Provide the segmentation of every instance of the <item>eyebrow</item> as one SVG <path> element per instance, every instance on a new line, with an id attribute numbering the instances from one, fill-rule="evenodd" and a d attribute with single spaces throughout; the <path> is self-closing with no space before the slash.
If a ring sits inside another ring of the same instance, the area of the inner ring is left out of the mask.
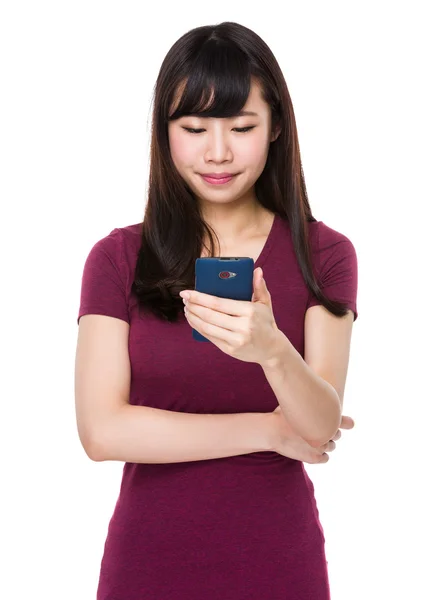
<path id="1" fill-rule="evenodd" d="M 258 117 L 259 116 L 256 112 L 250 111 L 242 110 L 236 114 L 233 118 L 240 116 L 254 116 Z M 193 113 L 188 116 L 196 116 L 198 115 Z"/>
<path id="2" fill-rule="evenodd" d="M 259 116 L 258 114 L 252 111 L 247 111 L 243 110 L 239 112 L 237 116 Z"/>

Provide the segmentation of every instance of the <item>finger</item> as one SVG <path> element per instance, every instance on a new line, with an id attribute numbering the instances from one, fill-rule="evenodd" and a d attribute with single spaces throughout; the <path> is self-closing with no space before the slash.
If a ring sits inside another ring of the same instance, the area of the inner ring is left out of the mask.
<path id="1" fill-rule="evenodd" d="M 339 430 L 338 430 L 332 439 L 333 440 L 335 441 L 336 440 L 340 439 L 342 435 L 342 432 Z"/>
<path id="2" fill-rule="evenodd" d="M 205 337 L 216 343 L 216 340 L 225 342 L 232 348 L 238 340 L 240 334 L 207 322 L 201 319 L 195 314 L 187 313 L 187 319 L 190 325 Z"/>
<path id="3" fill-rule="evenodd" d="M 328 461 L 329 459 L 329 455 L 325 451 L 321 453 L 323 454 L 315 453 L 311 456 L 310 462 L 313 464 L 320 463 L 324 463 Z M 319 451 L 323 451 L 323 447 L 319 447 Z"/>
<path id="4" fill-rule="evenodd" d="M 355 424 L 352 418 L 348 416 L 343 415 L 341 419 L 341 422 L 340 427 L 343 429 L 352 429 L 355 425 Z"/>
<path id="5" fill-rule="evenodd" d="M 330 441 L 323 445 L 324 446 L 319 447 L 319 452 L 322 452 L 323 455 L 326 452 L 330 452 L 334 450 L 335 450 L 336 446 L 335 442 L 332 440 L 330 440 Z"/>
<path id="6" fill-rule="evenodd" d="M 190 297 L 188 301 L 196 304 L 201 305 L 226 314 L 236 316 L 246 316 L 250 314 L 252 304 L 250 301 L 236 300 L 214 296 L 193 290 L 190 293 Z"/>
<path id="7" fill-rule="evenodd" d="M 193 303 L 188 303 L 186 307 L 186 313 L 187 315 L 195 316 L 207 323 L 233 331 L 238 331 L 241 324 L 239 317 L 229 315 L 204 306 Z"/>

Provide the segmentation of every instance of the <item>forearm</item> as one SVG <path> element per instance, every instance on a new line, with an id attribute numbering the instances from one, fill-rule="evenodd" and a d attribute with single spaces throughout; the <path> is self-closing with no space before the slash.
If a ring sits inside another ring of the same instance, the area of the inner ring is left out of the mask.
<path id="1" fill-rule="evenodd" d="M 107 422 L 98 438 L 93 460 L 100 461 L 118 461 L 138 463 L 169 463 L 195 461 L 227 457 L 267 450 L 271 450 L 270 425 L 270 413 L 200 414 L 185 413 L 127 404 L 120 409 Z"/>
<path id="2" fill-rule="evenodd" d="M 311 369 L 284 334 L 280 332 L 278 337 L 273 359 L 262 367 L 265 375 L 281 407 L 282 412 L 294 431 L 313 446 L 319 446 L 329 441 L 334 435 L 339 427 L 341 418 L 341 409 L 339 397 L 334 388 Z"/>

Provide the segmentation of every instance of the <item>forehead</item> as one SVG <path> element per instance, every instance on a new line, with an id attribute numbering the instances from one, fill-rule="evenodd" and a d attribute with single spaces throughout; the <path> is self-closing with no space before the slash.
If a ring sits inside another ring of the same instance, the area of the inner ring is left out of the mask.
<path id="1" fill-rule="evenodd" d="M 238 112 L 236 116 L 260 116 L 268 111 L 269 107 L 262 97 L 262 89 L 259 83 L 253 78 L 252 79 L 248 97 L 242 109 Z M 179 85 L 175 93 L 173 102 L 171 107 L 170 114 L 174 112 L 180 101 L 186 85 L 186 81 L 182 81 Z M 209 97 L 206 106 L 210 106 L 214 98 L 214 89 L 209 89 Z"/>
<path id="2" fill-rule="evenodd" d="M 267 108 L 268 107 L 267 103 L 263 100 L 261 93 L 262 94 L 260 86 L 254 81 L 251 86 L 249 95 L 245 106 L 245 110 L 252 110 L 258 112 Z"/>

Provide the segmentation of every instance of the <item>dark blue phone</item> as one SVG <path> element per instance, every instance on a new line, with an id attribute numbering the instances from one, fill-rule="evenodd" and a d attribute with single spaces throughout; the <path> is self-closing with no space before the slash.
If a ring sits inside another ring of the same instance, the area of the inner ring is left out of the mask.
<path id="1" fill-rule="evenodd" d="M 215 296 L 237 300 L 251 301 L 253 293 L 253 285 L 254 259 L 247 257 L 205 257 L 201 258 L 197 258 L 195 264 L 195 290 L 204 293 Z M 210 341 L 192 327 L 192 334 L 194 339 L 198 341 Z"/>

